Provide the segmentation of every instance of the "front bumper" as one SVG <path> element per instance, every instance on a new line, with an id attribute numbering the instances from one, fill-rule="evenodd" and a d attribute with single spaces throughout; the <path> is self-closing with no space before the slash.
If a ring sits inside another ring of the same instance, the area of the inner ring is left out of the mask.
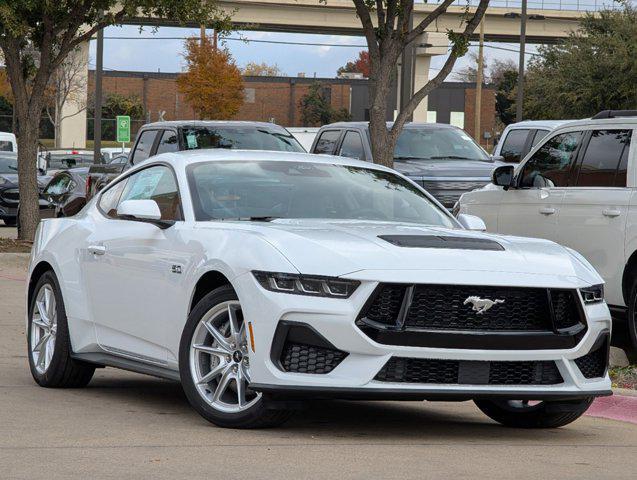
<path id="1" fill-rule="evenodd" d="M 359 313 L 379 282 L 364 280 L 365 275 L 360 275 L 361 285 L 348 300 L 320 298 L 265 291 L 249 273 L 236 278 L 235 285 L 241 301 L 245 319 L 252 319 L 255 349 L 250 354 L 251 376 L 251 388 L 277 396 L 288 397 L 387 399 L 420 399 L 459 400 L 483 397 L 493 397 L 523 399 L 572 399 L 611 394 L 611 384 L 606 372 L 597 378 L 586 378 L 575 361 L 598 349 L 600 340 L 609 334 L 611 327 L 610 313 L 604 303 L 583 306 L 588 329 L 574 348 L 510 350 L 455 348 L 434 348 L 379 344 L 363 333 L 355 323 Z M 334 348 L 347 354 L 329 373 L 298 373 L 284 370 L 277 358 L 277 331 L 283 323 L 289 325 L 307 325 Z M 457 382 L 443 383 L 378 381 L 378 374 L 392 358 L 456 362 L 464 373 Z M 478 377 L 484 376 L 484 364 L 506 365 L 508 363 L 553 363 L 561 381 L 553 384 L 490 384 L 482 379 L 471 380 L 470 368 L 479 365 Z M 503 282 L 511 281 L 503 277 Z"/>

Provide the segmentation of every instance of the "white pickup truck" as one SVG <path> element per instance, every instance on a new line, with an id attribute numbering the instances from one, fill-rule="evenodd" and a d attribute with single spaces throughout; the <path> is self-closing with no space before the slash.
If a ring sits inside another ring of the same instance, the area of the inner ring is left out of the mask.
<path id="1" fill-rule="evenodd" d="M 613 344 L 624 348 L 631 359 L 637 361 L 637 111 L 604 111 L 589 119 L 566 123 L 555 129 L 537 144 L 519 164 L 499 167 L 493 173 L 493 184 L 462 195 L 453 212 L 476 215 L 484 220 L 488 231 L 514 235 L 544 238 L 556 241 L 579 252 L 596 268 L 606 282 L 605 295 L 614 319 Z"/>

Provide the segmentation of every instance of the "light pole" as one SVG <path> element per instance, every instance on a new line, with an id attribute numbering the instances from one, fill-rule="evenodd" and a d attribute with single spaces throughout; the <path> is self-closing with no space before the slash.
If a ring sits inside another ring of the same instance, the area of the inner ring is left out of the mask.
<path id="1" fill-rule="evenodd" d="M 516 112 L 516 122 L 522 121 L 523 117 L 524 82 L 525 58 L 526 25 L 527 17 L 527 0 L 522 0 L 521 5 L 521 17 L 520 40 L 519 68 L 517 89 Z"/>

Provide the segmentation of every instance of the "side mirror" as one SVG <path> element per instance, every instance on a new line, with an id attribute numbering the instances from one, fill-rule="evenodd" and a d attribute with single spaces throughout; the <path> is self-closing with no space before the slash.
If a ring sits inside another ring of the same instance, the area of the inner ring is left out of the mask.
<path id="1" fill-rule="evenodd" d="M 495 168 L 492 173 L 492 183 L 497 186 L 502 186 L 506 190 L 513 186 L 514 172 L 514 167 L 511 165 L 506 165 Z"/>
<path id="2" fill-rule="evenodd" d="M 483 220 L 479 217 L 473 215 L 463 214 L 459 214 L 457 218 L 459 222 L 465 229 L 475 231 L 486 231 L 486 226 Z"/>
<path id="3" fill-rule="evenodd" d="M 175 221 L 161 220 L 161 213 L 159 207 L 155 201 L 146 199 L 144 200 L 137 199 L 139 200 L 124 200 L 117 208 L 117 214 L 120 219 L 144 222 L 153 224 L 163 229 L 168 228 L 174 224 Z"/>

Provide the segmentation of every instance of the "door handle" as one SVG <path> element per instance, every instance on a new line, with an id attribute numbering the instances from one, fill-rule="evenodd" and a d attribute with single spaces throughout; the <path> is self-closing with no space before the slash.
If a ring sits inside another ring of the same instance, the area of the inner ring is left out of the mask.
<path id="1" fill-rule="evenodd" d="M 88 249 L 89 253 L 91 253 L 95 255 L 104 255 L 106 252 L 106 247 L 101 245 L 98 245 L 94 246 L 89 246 Z"/>
<path id="2" fill-rule="evenodd" d="M 552 215 L 556 213 L 556 209 L 551 207 L 543 207 L 539 209 L 539 213 L 543 214 L 544 215 Z"/>
<path id="3" fill-rule="evenodd" d="M 602 212 L 604 216 L 611 217 L 616 217 L 620 215 L 621 213 L 621 211 L 616 209 L 604 209 Z"/>

